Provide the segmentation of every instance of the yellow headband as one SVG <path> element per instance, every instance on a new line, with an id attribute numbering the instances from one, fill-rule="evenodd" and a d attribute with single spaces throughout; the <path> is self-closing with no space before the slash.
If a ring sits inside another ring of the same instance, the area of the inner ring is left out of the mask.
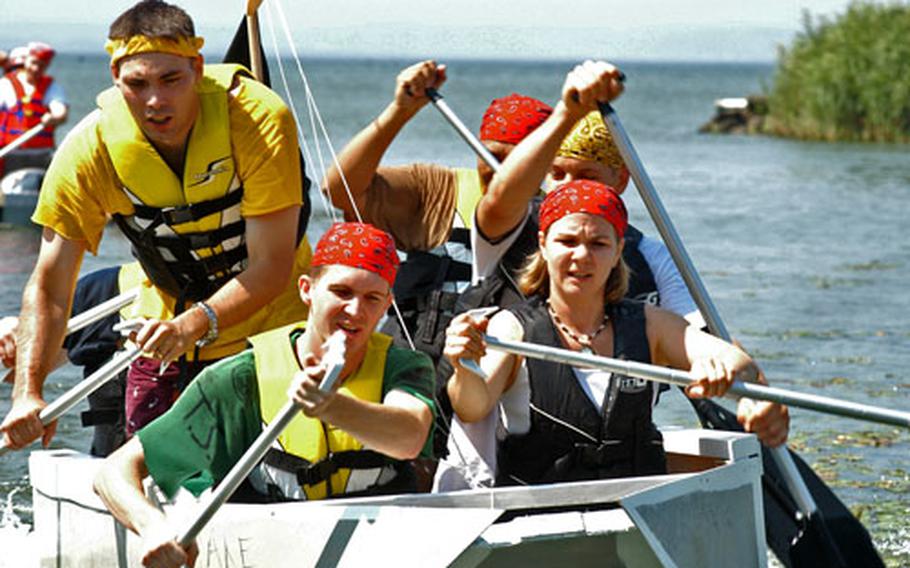
<path id="1" fill-rule="evenodd" d="M 618 172 L 622 171 L 625 167 L 624 163 L 599 111 L 594 110 L 580 120 L 562 143 L 556 156 L 599 162 L 604 164 Z"/>
<path id="2" fill-rule="evenodd" d="M 109 39 L 105 45 L 105 49 L 111 56 L 111 65 L 116 66 L 123 58 L 142 53 L 157 52 L 166 53 L 191 58 L 197 57 L 204 43 L 204 39 L 200 37 L 180 37 L 176 39 L 142 36 L 144 35 L 137 35 L 127 38 Z"/>

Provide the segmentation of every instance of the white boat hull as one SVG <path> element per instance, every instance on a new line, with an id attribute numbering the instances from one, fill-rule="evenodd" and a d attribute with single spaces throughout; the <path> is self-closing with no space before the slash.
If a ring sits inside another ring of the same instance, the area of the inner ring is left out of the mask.
<path id="1" fill-rule="evenodd" d="M 701 472 L 542 486 L 269 505 L 226 504 L 198 537 L 201 567 L 365 566 L 518 566 L 766 566 L 766 553 L 760 480 L 761 465 L 755 436 L 705 430 L 665 431 L 667 451 L 703 457 L 687 460 L 698 469 L 711 462 L 722 464 Z M 100 461 L 68 450 L 34 452 L 29 460 L 34 499 L 33 565 L 61 567 L 139 566 L 140 540 L 114 521 L 90 487 Z M 164 506 L 176 532 L 200 509 L 200 502 L 185 493 L 173 503 Z"/>

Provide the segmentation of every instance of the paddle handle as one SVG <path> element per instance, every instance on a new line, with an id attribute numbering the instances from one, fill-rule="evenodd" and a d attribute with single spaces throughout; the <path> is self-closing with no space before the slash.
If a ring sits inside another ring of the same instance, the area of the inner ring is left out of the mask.
<path id="1" fill-rule="evenodd" d="M 0 159 L 27 142 L 47 127 L 43 124 L 39 124 L 34 126 L 20 135 L 14 140 L 5 146 L 0 151 Z"/>
<path id="2" fill-rule="evenodd" d="M 687 386 L 695 382 L 690 373 L 649 364 L 606 357 L 524 342 L 509 341 L 490 336 L 483 336 L 488 348 L 517 355 L 583 367 L 593 368 L 644 379 L 681 386 Z M 782 403 L 798 407 L 886 424 L 910 428 L 910 413 L 826 397 L 795 392 L 754 383 L 735 381 L 727 392 L 737 396 Z"/>
<path id="3" fill-rule="evenodd" d="M 242 456 L 213 492 L 211 497 L 200 513 L 178 538 L 177 542 L 181 547 L 188 548 L 218 510 L 230 497 L 243 481 L 262 459 L 275 441 L 300 411 L 300 407 L 291 399 L 282 408 L 276 417 L 264 430 Z M 345 355 L 344 336 L 337 332 L 328 340 L 326 353 L 323 360 L 328 366 L 319 390 L 330 391 L 340 375 L 345 363 Z"/>
<path id="4" fill-rule="evenodd" d="M 135 287 L 90 308 L 71 318 L 68 323 L 66 333 L 69 334 L 84 328 L 118 311 L 122 308 L 132 303 L 138 298 L 140 291 L 140 287 Z"/>
<path id="5" fill-rule="evenodd" d="M 426 95 L 437 109 L 463 139 L 472 149 L 494 172 L 498 172 L 500 168 L 500 162 L 466 126 L 448 105 L 441 95 L 436 89 L 428 88 L 426 91 Z"/>
<path id="6" fill-rule="evenodd" d="M 76 385 L 44 408 L 39 414 L 39 418 L 45 427 L 73 408 L 88 396 L 115 377 L 124 369 L 130 365 L 141 353 L 140 349 L 135 346 L 131 346 L 124 350 L 119 352 L 94 373 Z M 4 454 L 10 450 L 4 442 L 0 442 L 0 455 Z"/>

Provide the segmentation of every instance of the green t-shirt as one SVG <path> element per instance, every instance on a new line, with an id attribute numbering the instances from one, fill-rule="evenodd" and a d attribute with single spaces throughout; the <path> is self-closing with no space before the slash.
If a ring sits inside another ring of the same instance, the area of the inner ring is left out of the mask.
<path id="1" fill-rule="evenodd" d="M 182 485 L 198 496 L 204 489 L 223 479 L 262 431 L 259 394 L 253 351 L 248 350 L 206 368 L 186 389 L 171 409 L 138 432 L 149 474 L 166 495 L 172 497 Z M 406 392 L 424 401 L 435 415 L 433 396 L 434 373 L 431 360 L 423 353 L 391 346 L 388 352 L 384 372 L 382 396 L 395 389 Z M 432 425 L 421 455 L 427 457 L 432 455 Z"/>

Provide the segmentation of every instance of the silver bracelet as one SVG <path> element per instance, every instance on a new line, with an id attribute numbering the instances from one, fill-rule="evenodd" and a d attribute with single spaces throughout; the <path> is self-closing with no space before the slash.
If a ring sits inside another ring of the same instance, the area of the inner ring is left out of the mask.
<path id="1" fill-rule="evenodd" d="M 198 307 L 203 312 L 207 318 L 209 323 L 208 331 L 203 337 L 196 341 L 196 346 L 201 348 L 211 344 L 218 338 L 218 320 L 215 312 L 205 301 L 199 301 L 194 304 L 194 307 Z"/>

